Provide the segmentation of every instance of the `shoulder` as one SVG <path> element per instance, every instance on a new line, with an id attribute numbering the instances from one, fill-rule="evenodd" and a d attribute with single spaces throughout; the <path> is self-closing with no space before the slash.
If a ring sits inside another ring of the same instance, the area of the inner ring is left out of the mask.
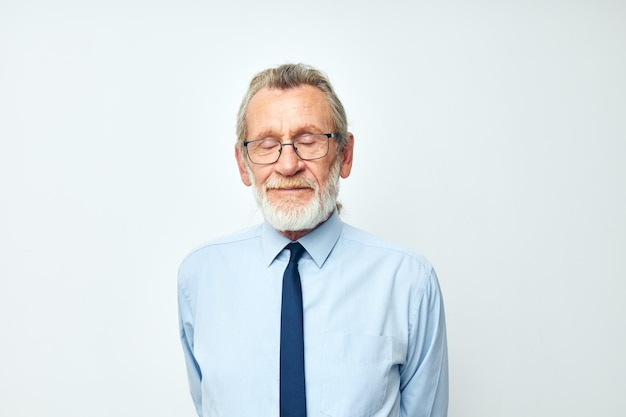
<path id="1" fill-rule="evenodd" d="M 261 226 L 257 226 L 230 235 L 207 242 L 193 249 L 182 261 L 178 270 L 178 286 L 179 296 L 195 309 L 200 282 L 215 274 L 241 262 L 242 254 L 251 249 L 249 245 L 259 244 Z"/>
<path id="2" fill-rule="evenodd" d="M 338 243 L 339 255 L 336 262 L 351 263 L 350 270 L 356 270 L 361 281 L 375 282 L 374 288 L 388 288 L 385 286 L 391 286 L 396 303 L 408 296 L 407 301 L 413 306 L 409 309 L 414 312 L 424 301 L 427 305 L 441 297 L 438 279 L 433 266 L 425 256 L 401 244 L 384 239 L 349 225 L 345 223 Z"/>
<path id="3" fill-rule="evenodd" d="M 341 238 L 346 246 L 352 246 L 361 250 L 373 253 L 377 253 L 381 256 L 393 257 L 412 261 L 421 265 L 427 269 L 432 269 L 432 266 L 426 257 L 419 253 L 401 244 L 387 240 L 352 226 L 344 223 Z"/>
<path id="4" fill-rule="evenodd" d="M 390 241 L 349 225 L 345 223 L 338 244 L 341 261 L 347 262 L 355 262 L 354 266 L 359 270 L 365 271 L 368 276 L 376 275 L 382 280 L 387 280 L 412 293 L 417 296 L 438 287 L 438 281 L 436 273 L 432 265 L 427 258 L 420 253 L 401 244 Z"/>
<path id="5" fill-rule="evenodd" d="M 235 257 L 239 256 L 247 245 L 253 245 L 259 241 L 261 236 L 261 225 L 257 226 L 206 242 L 196 247 L 188 253 L 181 263 L 178 273 L 190 269 L 195 269 L 212 259 L 221 259 Z"/>

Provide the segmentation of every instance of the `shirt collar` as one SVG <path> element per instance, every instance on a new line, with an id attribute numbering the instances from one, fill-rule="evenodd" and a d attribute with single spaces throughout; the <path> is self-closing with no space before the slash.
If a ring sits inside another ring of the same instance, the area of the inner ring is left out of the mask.
<path id="1" fill-rule="evenodd" d="M 329 219 L 307 234 L 298 240 L 303 246 L 319 268 L 321 268 L 330 254 L 338 239 L 344 225 L 335 210 Z M 262 226 L 261 234 L 263 251 L 263 260 L 265 265 L 269 266 L 291 240 L 282 235 L 265 221 Z"/>

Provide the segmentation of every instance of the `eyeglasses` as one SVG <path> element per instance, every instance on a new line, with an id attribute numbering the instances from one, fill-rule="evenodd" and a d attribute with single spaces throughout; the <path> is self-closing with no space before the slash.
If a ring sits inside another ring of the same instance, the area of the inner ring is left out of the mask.
<path id="1" fill-rule="evenodd" d="M 277 162 L 282 152 L 283 147 L 288 145 L 292 146 L 297 156 L 301 159 L 306 161 L 320 159 L 326 156 L 329 150 L 329 142 L 330 138 L 337 138 L 337 133 L 329 133 L 325 134 L 306 134 L 293 138 L 291 143 L 281 143 L 279 140 L 270 138 L 249 141 L 245 141 L 243 144 L 246 149 L 248 157 L 252 163 L 262 165 L 268 165 Z"/>

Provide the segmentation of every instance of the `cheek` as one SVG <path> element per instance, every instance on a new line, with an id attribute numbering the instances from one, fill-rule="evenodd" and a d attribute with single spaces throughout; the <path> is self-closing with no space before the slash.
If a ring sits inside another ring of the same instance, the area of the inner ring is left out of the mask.
<path id="1" fill-rule="evenodd" d="M 314 167 L 317 169 L 311 169 L 311 173 L 319 188 L 323 189 L 330 176 L 331 166 L 328 166 L 326 165 Z"/>
<path id="2" fill-rule="evenodd" d="M 251 180 L 257 187 L 257 188 L 261 189 L 267 180 L 271 173 L 271 170 L 260 168 L 250 168 Z"/>

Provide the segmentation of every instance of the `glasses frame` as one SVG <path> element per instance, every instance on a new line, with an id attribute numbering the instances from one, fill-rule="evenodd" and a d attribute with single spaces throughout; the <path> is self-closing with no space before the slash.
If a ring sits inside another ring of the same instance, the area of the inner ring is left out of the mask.
<path id="1" fill-rule="evenodd" d="M 272 138 L 267 138 L 255 140 L 247 141 L 242 142 L 244 147 L 245 147 L 247 156 L 251 163 L 258 165 L 270 165 L 275 164 L 279 160 L 282 153 L 283 147 L 288 146 L 292 146 L 296 155 L 302 160 L 309 161 L 321 159 L 327 156 L 330 148 L 329 144 L 330 139 L 339 137 L 337 133 L 323 133 L 321 134 L 305 134 L 297 136 L 292 138 L 291 142 L 286 143 L 282 143 L 280 140 Z M 327 148 L 325 154 L 321 156 L 313 158 L 304 158 L 300 156 L 297 149 L 295 145 L 296 140 L 308 136 L 326 136 L 327 140 Z M 272 162 L 261 163 L 253 161 L 251 157 L 248 148 L 248 144 L 260 142 L 266 140 L 271 140 L 276 141 L 279 145 L 278 155 L 274 161 Z"/>

